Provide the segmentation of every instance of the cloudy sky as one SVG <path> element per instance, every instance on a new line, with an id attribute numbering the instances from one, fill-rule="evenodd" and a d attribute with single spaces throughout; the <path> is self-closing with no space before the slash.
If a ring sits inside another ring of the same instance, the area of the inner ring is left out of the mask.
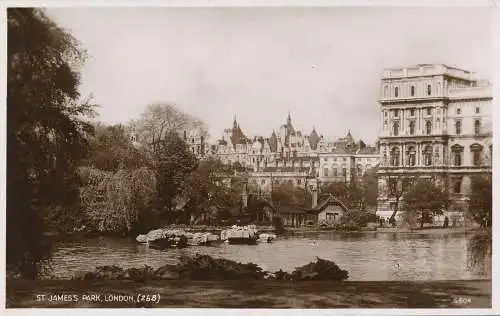
<path id="1" fill-rule="evenodd" d="M 343 136 L 349 128 L 355 138 L 374 142 L 379 131 L 379 108 L 376 101 L 382 68 L 423 63 L 442 63 L 475 71 L 479 77 L 491 79 L 492 35 L 490 8 L 196 8 L 57 8 L 46 11 L 58 24 L 68 29 L 79 40 L 90 56 L 83 69 L 81 90 L 84 95 L 92 94 L 99 105 L 100 120 L 106 123 L 125 122 L 138 116 L 147 104 L 158 102 L 174 104 L 180 109 L 201 118 L 208 124 L 212 138 L 219 137 L 224 128 L 231 126 L 234 114 L 247 135 L 267 135 L 284 122 L 289 110 L 296 127 L 309 134 L 313 126 L 328 139 Z"/>

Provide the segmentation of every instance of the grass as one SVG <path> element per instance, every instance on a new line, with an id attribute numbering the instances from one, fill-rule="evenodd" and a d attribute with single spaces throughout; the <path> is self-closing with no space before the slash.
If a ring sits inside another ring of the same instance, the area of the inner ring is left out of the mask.
<path id="1" fill-rule="evenodd" d="M 6 308 L 42 307 L 59 308 L 103 307 L 109 308 L 152 307 L 203 308 L 491 308 L 491 281 L 476 280 L 472 281 L 432 281 L 414 282 L 392 281 L 383 282 L 361 281 L 329 282 L 325 281 L 307 282 L 251 281 L 153 281 L 146 283 L 137 283 L 130 281 L 98 281 L 94 282 L 78 281 L 48 280 L 29 281 L 23 280 L 7 280 L 6 289 Z M 157 304 L 133 302 L 128 303 L 112 302 L 89 302 L 81 299 L 83 294 L 119 294 L 135 296 L 139 294 L 159 294 L 162 300 Z M 61 294 L 76 295 L 80 298 L 78 302 L 43 302 L 36 299 L 36 294 Z"/>

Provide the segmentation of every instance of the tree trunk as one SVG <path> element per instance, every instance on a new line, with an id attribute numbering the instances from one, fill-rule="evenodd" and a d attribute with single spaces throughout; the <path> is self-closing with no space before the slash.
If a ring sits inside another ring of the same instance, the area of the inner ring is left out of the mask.
<path id="1" fill-rule="evenodd" d="M 420 228 L 422 229 L 424 225 L 424 222 L 426 214 L 425 215 L 424 211 L 421 212 L 421 217 Z"/>

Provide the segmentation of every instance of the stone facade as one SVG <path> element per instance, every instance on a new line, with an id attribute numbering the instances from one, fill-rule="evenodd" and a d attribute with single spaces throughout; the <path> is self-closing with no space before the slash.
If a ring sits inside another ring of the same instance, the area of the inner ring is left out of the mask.
<path id="1" fill-rule="evenodd" d="M 488 82 L 477 80 L 471 72 L 438 64 L 431 64 L 404 68 L 386 69 L 381 80 L 381 95 L 378 101 L 381 109 L 381 131 L 379 139 L 381 162 L 378 172 L 378 199 L 377 214 L 384 217 L 391 216 L 395 207 L 397 196 L 409 182 L 416 178 L 430 178 L 449 192 L 451 203 L 450 211 L 466 210 L 472 175 L 491 173 L 492 137 L 492 100 L 491 87 Z"/>
<path id="2" fill-rule="evenodd" d="M 312 132 L 308 135 L 296 130 L 292 123 L 291 115 L 289 113 L 285 123 L 282 125 L 268 137 L 257 136 L 247 137 L 235 118 L 233 122 L 233 127 L 224 130 L 222 137 L 212 146 L 205 145 L 204 149 L 211 148 L 204 155 L 219 158 L 223 163 L 233 164 L 237 163 L 249 171 L 249 185 L 256 186 L 263 191 L 270 191 L 274 185 L 288 182 L 296 186 L 303 186 L 307 188 L 311 179 L 317 179 L 322 183 L 337 181 L 349 183 L 369 169 L 378 165 L 381 158 L 377 148 L 368 146 L 361 141 L 355 142 L 349 131 L 346 136 L 335 141 L 328 141 L 313 128 Z M 199 138 L 188 136 L 187 141 L 191 141 L 195 154 L 200 146 L 197 142 Z"/>

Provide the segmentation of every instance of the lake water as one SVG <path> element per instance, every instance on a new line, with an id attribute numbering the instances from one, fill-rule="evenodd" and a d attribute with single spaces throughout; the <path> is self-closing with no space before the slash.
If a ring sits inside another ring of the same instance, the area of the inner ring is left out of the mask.
<path id="1" fill-rule="evenodd" d="M 289 271 L 313 261 L 318 257 L 331 260 L 349 272 L 349 280 L 428 280 L 487 279 L 491 278 L 490 270 L 484 272 L 477 269 L 470 272 L 467 268 L 467 241 L 470 235 L 443 235 L 376 233 L 323 233 L 306 236 L 281 238 L 271 243 L 264 243 L 252 246 L 222 244 L 214 246 L 195 246 L 183 249 L 154 250 L 127 238 L 96 237 L 89 239 L 56 242 L 52 274 L 61 278 L 71 277 L 76 271 L 88 271 L 99 265 L 117 265 L 124 268 L 148 265 L 156 268 L 165 264 L 176 264 L 180 255 L 206 254 L 216 257 L 229 259 L 244 263 L 253 262 L 268 271 L 284 270 Z"/>

